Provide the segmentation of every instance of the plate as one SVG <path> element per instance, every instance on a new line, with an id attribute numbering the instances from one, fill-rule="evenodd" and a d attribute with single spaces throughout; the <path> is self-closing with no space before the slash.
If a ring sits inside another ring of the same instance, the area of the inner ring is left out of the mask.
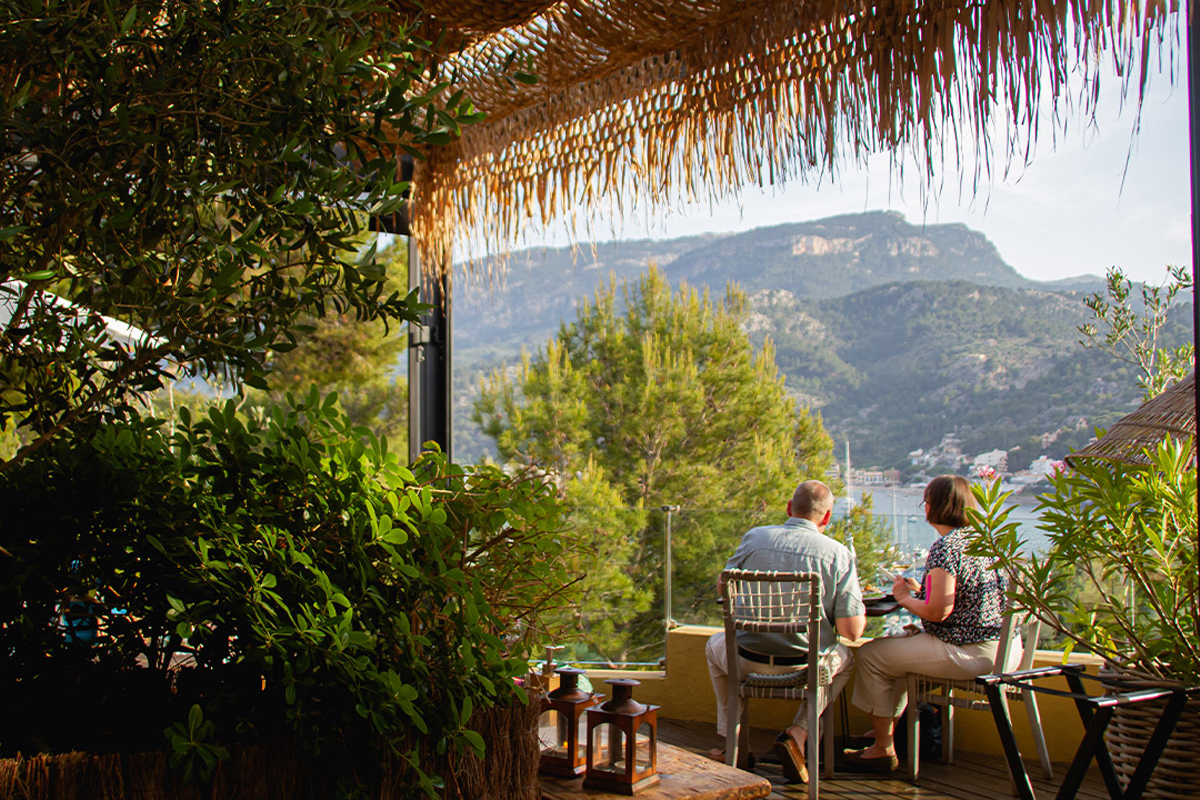
<path id="1" fill-rule="evenodd" d="M 864 604 L 866 615 L 873 617 L 881 617 L 901 609 L 900 604 L 895 600 L 893 595 L 889 594 L 887 595 L 864 598 Z"/>

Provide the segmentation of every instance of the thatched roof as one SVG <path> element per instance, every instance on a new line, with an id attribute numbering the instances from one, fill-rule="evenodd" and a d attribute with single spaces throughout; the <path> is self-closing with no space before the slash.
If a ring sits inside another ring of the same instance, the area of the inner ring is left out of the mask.
<path id="1" fill-rule="evenodd" d="M 1084 448 L 1068 456 L 1066 460 L 1073 466 L 1084 460 L 1097 459 L 1125 463 L 1147 464 L 1149 460 L 1144 452 L 1145 448 L 1154 448 L 1168 436 L 1178 439 L 1192 438 L 1193 458 L 1196 452 L 1196 412 L 1195 371 L 1187 377 L 1177 382 L 1112 425 L 1104 435 Z"/>
<path id="2" fill-rule="evenodd" d="M 1055 113 L 1078 102 L 1072 113 L 1088 113 L 1097 93 L 1092 85 L 1082 98 L 1064 96 L 1070 71 L 1095 79 L 1101 59 L 1110 59 L 1137 93 L 1164 43 L 1177 41 L 1180 12 L 1174 4 L 1086 0 L 884 0 L 875 3 L 834 0 L 537 0 L 426 0 L 423 4 L 446 51 L 445 70 L 489 118 L 418 167 L 413 226 L 428 264 L 449 265 L 452 241 L 473 237 L 503 251 L 529 222 L 544 223 L 560 215 L 587 221 L 600 210 L 619 213 L 634 203 L 660 209 L 681 200 L 726 198 L 746 184 L 768 185 L 832 174 L 839 163 L 884 151 L 931 179 L 947 163 L 967 168 L 977 182 L 1014 153 L 1021 157 L 1040 124 L 1039 101 L 1045 92 Z M 512 52 L 541 80 L 532 86 L 496 78 L 496 73 Z M 991 142 L 989 121 L 1001 119 L 1004 141 Z"/>

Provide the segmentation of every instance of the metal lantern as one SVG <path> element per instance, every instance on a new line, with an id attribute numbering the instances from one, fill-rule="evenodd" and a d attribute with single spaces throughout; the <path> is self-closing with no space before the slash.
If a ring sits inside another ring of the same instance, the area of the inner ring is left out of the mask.
<path id="1" fill-rule="evenodd" d="M 564 648 L 560 646 L 548 645 L 545 649 L 545 661 L 541 664 L 540 672 L 531 668 L 528 678 L 529 686 L 539 688 L 544 693 L 550 693 L 553 683 L 553 676 L 558 665 L 554 660 L 554 652 Z"/>
<path id="2" fill-rule="evenodd" d="M 629 795 L 658 783 L 660 779 L 656 771 L 657 721 L 657 706 L 640 704 L 632 699 L 633 687 L 639 685 L 638 681 L 630 679 L 610 679 L 605 682 L 613 686 L 613 699 L 587 710 L 587 756 L 584 788 Z"/>
<path id="3" fill-rule="evenodd" d="M 584 715 L 587 709 L 601 702 L 603 697 L 582 689 L 578 685 L 579 677 L 584 674 L 584 670 L 568 667 L 561 667 L 554 671 L 559 677 L 559 686 L 548 694 L 542 704 L 543 711 L 539 721 L 539 735 L 541 750 L 540 773 L 573 778 L 584 774 L 586 767 L 586 732 Z"/>

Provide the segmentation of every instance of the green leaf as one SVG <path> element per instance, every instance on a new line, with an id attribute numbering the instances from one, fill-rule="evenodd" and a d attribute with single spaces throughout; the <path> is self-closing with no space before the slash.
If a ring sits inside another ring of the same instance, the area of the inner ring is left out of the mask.
<path id="1" fill-rule="evenodd" d="M 379 538 L 388 544 L 399 545 L 404 545 L 409 539 L 407 532 L 400 528 L 393 528 Z"/>
<path id="2" fill-rule="evenodd" d="M 137 20 L 138 12 L 136 5 L 130 7 L 123 20 L 120 27 L 120 35 L 127 35 Z"/>
<path id="3" fill-rule="evenodd" d="M 486 747 L 483 738 L 478 732 L 468 729 L 463 729 L 460 734 L 465 738 L 477 757 L 484 757 Z"/>
<path id="4" fill-rule="evenodd" d="M 200 728 L 203 722 L 203 713 L 199 704 L 193 704 L 189 710 L 188 719 L 188 728 L 190 733 L 194 736 L 195 732 Z"/>
<path id="5" fill-rule="evenodd" d="M 249 373 L 243 376 L 244 383 L 250 387 L 264 391 L 269 391 L 270 387 L 262 375 L 255 373 Z"/>
<path id="6" fill-rule="evenodd" d="M 218 289 L 226 289 L 230 287 L 241 279 L 245 271 L 244 267 L 237 263 L 231 263 L 223 269 L 213 281 L 213 286 Z"/>

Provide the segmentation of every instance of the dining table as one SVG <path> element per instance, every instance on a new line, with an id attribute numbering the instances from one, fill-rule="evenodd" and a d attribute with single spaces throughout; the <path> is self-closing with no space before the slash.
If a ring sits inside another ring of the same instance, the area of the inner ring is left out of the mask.
<path id="1" fill-rule="evenodd" d="M 900 605 L 893 595 L 889 594 L 888 595 L 864 596 L 864 605 L 866 609 L 866 616 L 871 617 L 880 617 L 901 609 Z"/>

